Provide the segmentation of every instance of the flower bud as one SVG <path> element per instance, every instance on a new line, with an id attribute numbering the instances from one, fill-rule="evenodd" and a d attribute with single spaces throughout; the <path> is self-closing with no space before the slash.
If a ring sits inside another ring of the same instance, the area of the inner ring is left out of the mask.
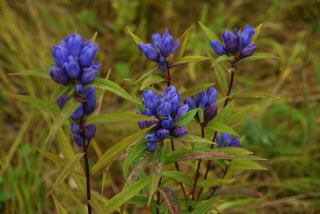
<path id="1" fill-rule="evenodd" d="M 84 140 L 80 134 L 73 134 L 73 139 L 78 146 L 82 147 L 84 144 Z"/>
<path id="2" fill-rule="evenodd" d="M 157 135 L 160 139 L 164 139 L 168 137 L 170 133 L 171 132 L 167 129 L 160 129 L 157 131 Z"/>
<path id="3" fill-rule="evenodd" d="M 160 140 L 156 133 L 152 133 L 147 135 L 146 134 L 145 139 L 148 141 L 146 142 L 151 142 L 156 143 Z"/>
<path id="4" fill-rule="evenodd" d="M 53 66 L 49 68 L 51 78 L 55 81 L 60 84 L 67 84 L 69 82 L 69 78 L 65 71 L 59 67 L 57 66 Z"/>
<path id="5" fill-rule="evenodd" d="M 161 129 L 162 128 L 167 129 L 171 129 L 173 126 L 173 119 L 169 117 L 170 118 L 164 119 L 160 122 Z"/>
<path id="6" fill-rule="evenodd" d="M 66 45 L 65 45 L 68 50 L 68 52 L 70 55 L 77 56 L 79 55 L 82 45 L 82 39 L 80 35 L 78 34 L 70 34 L 70 35 L 66 37 L 65 42 Z"/>
<path id="7" fill-rule="evenodd" d="M 153 125 L 158 123 L 158 121 L 150 120 L 152 121 L 139 121 L 138 124 L 139 128 L 142 129 L 147 128 Z"/>
<path id="8" fill-rule="evenodd" d="M 216 103 L 211 103 L 206 109 L 205 107 L 204 114 L 204 119 L 205 121 L 209 121 L 215 117 L 217 113 L 218 107 Z"/>
<path id="9" fill-rule="evenodd" d="M 161 102 L 157 109 L 157 113 L 159 117 L 165 117 L 169 116 L 172 112 L 172 105 L 170 103 L 166 102 L 162 102 L 162 104 Z"/>
<path id="10" fill-rule="evenodd" d="M 160 46 L 161 39 L 161 35 L 158 33 L 154 34 L 152 34 L 152 39 L 154 46 L 154 47 L 159 48 Z"/>
<path id="11" fill-rule="evenodd" d="M 86 101 L 83 104 L 83 105 L 84 114 L 88 114 L 87 115 L 92 113 L 95 109 L 96 105 L 96 100 L 95 89 L 91 87 L 88 87 L 85 91 L 85 97 Z"/>
<path id="12" fill-rule="evenodd" d="M 91 139 L 95 136 L 96 130 L 96 126 L 95 124 L 91 124 L 91 125 L 84 126 L 83 131 L 85 132 L 83 132 L 85 139 Z"/>
<path id="13" fill-rule="evenodd" d="M 182 137 L 187 134 L 187 130 L 183 127 L 181 126 L 177 126 L 175 127 L 171 130 L 171 134 L 173 137 L 177 137 L 178 138 Z"/>
<path id="14" fill-rule="evenodd" d="M 225 146 L 229 147 L 240 147 L 240 139 L 238 138 L 233 138 L 228 145 Z"/>
<path id="15" fill-rule="evenodd" d="M 81 50 L 78 58 L 81 66 L 84 67 L 89 67 L 91 64 L 98 50 L 98 46 L 94 43 L 90 42 L 92 41 L 86 40 L 88 41 L 85 41 Z"/>
<path id="16" fill-rule="evenodd" d="M 60 109 L 63 109 L 64 106 L 68 100 L 68 98 L 65 94 L 61 94 L 57 99 L 57 103 Z"/>
<path id="17" fill-rule="evenodd" d="M 60 44 L 56 46 L 53 46 L 52 55 L 55 61 L 58 66 L 63 66 L 64 63 L 68 55 L 68 51 L 66 47 L 65 49 L 65 44 L 64 42 L 60 42 Z"/>
<path id="18" fill-rule="evenodd" d="M 84 113 L 83 108 L 83 104 L 79 104 L 81 105 L 75 110 L 71 116 L 72 119 L 75 120 L 80 120 L 83 116 Z"/>
<path id="19" fill-rule="evenodd" d="M 151 60 L 152 61 L 158 62 L 159 56 L 158 50 L 155 48 L 149 43 L 145 44 L 143 43 L 139 43 L 138 46 L 139 49 L 143 52 L 147 59 Z"/>
<path id="20" fill-rule="evenodd" d="M 189 109 L 188 105 L 184 104 L 182 104 L 182 106 L 181 104 L 177 110 L 175 117 L 175 120 L 179 120 L 181 116 L 185 114 L 188 110 Z"/>
<path id="21" fill-rule="evenodd" d="M 215 52 L 217 54 L 221 56 L 221 55 L 225 55 L 226 53 L 225 48 L 216 40 L 212 40 L 210 43 L 210 44 L 212 48 Z"/>
<path id="22" fill-rule="evenodd" d="M 197 108 L 195 99 L 190 98 L 186 98 L 184 102 L 184 104 L 188 105 L 188 109 L 191 110 Z"/>
<path id="23" fill-rule="evenodd" d="M 206 93 L 202 92 L 200 92 L 197 96 L 198 102 L 198 106 L 204 109 L 204 107 L 205 109 L 208 103 L 208 97 Z"/>
<path id="24" fill-rule="evenodd" d="M 170 54 L 173 49 L 174 41 L 173 37 L 171 35 L 167 35 L 169 36 L 162 37 L 162 42 L 161 40 L 160 47 L 161 55 L 165 57 L 166 57 Z"/>
<path id="25" fill-rule="evenodd" d="M 156 143 L 152 142 L 147 142 L 147 146 L 146 151 L 151 152 L 153 152 L 154 151 L 156 147 Z"/>
<path id="26" fill-rule="evenodd" d="M 208 102 L 210 103 L 215 102 L 218 94 L 216 89 L 213 87 L 211 87 L 207 89 L 206 93 L 208 97 Z"/>
<path id="27" fill-rule="evenodd" d="M 249 25 L 248 25 L 244 27 L 241 33 L 240 37 L 242 42 L 242 46 L 243 48 L 247 46 L 250 42 L 252 38 L 252 37 L 255 33 L 255 31 L 253 27 Z"/>
<path id="28" fill-rule="evenodd" d="M 80 80 L 83 85 L 86 85 L 92 83 L 95 79 L 97 75 L 100 68 L 100 63 L 97 62 L 95 63 L 90 67 L 86 68 L 84 68 L 82 73 L 81 76 Z"/>
<path id="29" fill-rule="evenodd" d="M 72 56 L 69 56 L 63 66 L 63 67 L 66 71 L 66 72 L 71 79 L 78 79 L 80 76 L 80 67 L 77 61 L 74 56 L 70 55 Z"/>
<path id="30" fill-rule="evenodd" d="M 71 132 L 74 134 L 80 134 L 80 126 L 77 124 L 71 122 L 70 124 L 71 126 Z"/>
<path id="31" fill-rule="evenodd" d="M 159 58 L 159 66 L 161 71 L 165 72 L 169 70 L 169 65 L 168 67 L 167 59 L 165 57 L 161 56 Z"/>
<path id="32" fill-rule="evenodd" d="M 84 88 L 82 84 L 77 84 L 75 88 L 75 92 L 79 94 L 80 94 L 84 92 Z"/>
<path id="33" fill-rule="evenodd" d="M 231 52 L 231 53 L 235 51 L 236 51 L 237 47 L 237 36 L 234 34 L 228 31 L 224 31 L 223 35 L 223 39 L 225 47 L 225 49 L 227 52 Z"/>
<path id="34" fill-rule="evenodd" d="M 242 49 L 241 53 L 241 57 L 247 57 L 252 55 L 256 49 L 256 47 L 255 43 L 250 43 L 248 46 L 243 49 Z"/>
<path id="35" fill-rule="evenodd" d="M 231 135 L 227 133 L 222 133 L 221 136 L 217 135 L 216 139 L 217 145 L 219 148 L 223 147 L 231 141 Z"/>
<path id="36" fill-rule="evenodd" d="M 148 109 L 150 109 L 151 112 L 156 108 L 157 104 L 157 97 L 154 92 L 155 91 L 149 90 L 144 90 L 142 94 L 143 98 L 143 102 L 144 106 Z"/>

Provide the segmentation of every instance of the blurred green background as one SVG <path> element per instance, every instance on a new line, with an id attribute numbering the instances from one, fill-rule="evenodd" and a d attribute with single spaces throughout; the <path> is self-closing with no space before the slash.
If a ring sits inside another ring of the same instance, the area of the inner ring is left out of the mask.
<path id="1" fill-rule="evenodd" d="M 53 95 L 58 86 L 54 82 L 46 79 L 24 76 L 14 76 L 10 74 L 34 70 L 46 70 L 53 62 L 51 55 L 51 47 L 70 33 L 78 32 L 88 39 L 97 31 L 97 42 L 100 48 L 97 56 L 103 67 L 100 76 L 104 78 L 111 69 L 110 79 L 118 83 L 128 91 L 134 92 L 131 81 L 152 68 L 154 64 L 147 61 L 139 51 L 127 32 L 127 26 L 145 41 L 149 41 L 153 32 L 161 32 L 167 27 L 174 36 L 179 37 L 189 26 L 194 25 L 193 33 L 186 50 L 186 55 L 205 55 L 212 51 L 206 37 L 197 24 L 199 20 L 220 35 L 224 30 L 249 24 L 253 26 L 264 23 L 262 31 L 257 41 L 257 51 L 272 53 L 281 60 L 262 60 L 240 64 L 233 93 L 243 94 L 254 91 L 266 92 L 271 95 L 265 98 L 242 97 L 236 101 L 239 108 L 254 103 L 259 107 L 243 123 L 235 125 L 236 130 L 247 137 L 242 146 L 269 160 L 262 164 L 270 170 L 266 171 L 245 171 L 239 175 L 236 184 L 223 188 L 243 199 L 225 209 L 222 213 L 262 213 L 289 214 L 302 213 L 315 214 L 320 213 L 320 130 L 320 0 L 314 0 L 127 0 L 0 0 L 0 6 L 0 143 L 0 213 L 56 213 L 51 198 L 47 194 L 59 169 L 50 161 L 42 157 L 32 146 L 42 148 L 55 153 L 59 153 L 55 142 L 44 143 L 50 126 L 54 120 L 51 116 L 16 98 L 15 94 L 29 95 L 51 101 L 55 105 Z M 137 129 L 136 123 L 99 124 L 96 141 L 90 152 L 90 160 L 95 161 L 99 155 L 109 147 Z M 188 88 L 204 82 L 216 82 L 214 73 L 210 68 L 210 62 L 186 65 L 175 71 L 173 84 L 180 88 Z M 93 178 L 93 188 L 102 191 L 105 196 L 110 197 L 119 191 L 124 181 L 120 170 L 121 162 L 117 161 L 108 172 Z M 83 196 L 76 191 L 73 181 L 69 180 L 54 193 L 69 213 L 83 213 Z M 135 106 L 108 92 L 99 97 L 100 113 L 110 112 L 135 111 Z M 253 197 L 257 190 L 264 195 L 259 198 Z"/>

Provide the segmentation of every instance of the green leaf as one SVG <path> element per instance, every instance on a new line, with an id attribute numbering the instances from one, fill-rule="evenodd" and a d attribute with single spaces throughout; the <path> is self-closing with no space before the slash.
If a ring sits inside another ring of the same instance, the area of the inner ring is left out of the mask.
<path id="1" fill-rule="evenodd" d="M 272 97 L 273 95 L 273 94 L 266 92 L 262 92 L 254 91 L 252 92 L 243 92 L 235 94 L 234 95 L 235 98 L 261 98 Z"/>
<path id="2" fill-rule="evenodd" d="M 85 153 L 80 153 L 76 155 L 75 155 L 73 159 L 68 162 L 58 176 L 51 190 L 50 189 L 50 193 L 54 191 L 56 187 L 57 187 L 71 174 L 73 170 L 79 162 L 82 157 L 84 154 Z"/>
<path id="3" fill-rule="evenodd" d="M 175 62 L 173 63 L 172 67 L 178 66 L 184 64 L 195 62 L 199 62 L 209 60 L 210 58 L 211 57 L 199 56 L 187 56 L 183 57 L 179 59 Z"/>
<path id="4" fill-rule="evenodd" d="M 217 123 L 219 122 L 210 124 L 210 126 L 207 126 L 207 128 L 215 131 L 228 133 L 236 136 L 239 136 L 231 127 L 226 125 L 222 123 Z"/>
<path id="5" fill-rule="evenodd" d="M 199 180 L 198 183 L 199 186 L 206 187 L 210 187 L 219 186 L 223 184 L 229 184 L 234 182 L 235 180 L 236 179 L 232 179 L 222 178 L 224 179 L 218 178 L 213 178 L 211 179 L 203 180 Z"/>
<path id="6" fill-rule="evenodd" d="M 56 210 L 57 210 L 57 214 L 67 214 L 67 212 L 63 207 L 60 202 L 56 199 L 56 198 L 52 193 L 52 196 Z"/>
<path id="7" fill-rule="evenodd" d="M 144 72 L 143 73 L 138 79 L 135 83 L 137 83 L 141 81 L 152 74 L 153 73 L 159 69 L 159 66 L 152 68 L 150 71 Z"/>
<path id="8" fill-rule="evenodd" d="M 140 86 L 140 91 L 141 91 L 150 86 L 151 85 L 159 83 L 164 81 L 165 80 L 161 77 L 156 75 L 151 75 L 147 77 L 142 83 L 141 88 Z"/>
<path id="9" fill-rule="evenodd" d="M 197 214 L 204 213 L 202 214 L 206 213 L 213 205 L 215 201 L 216 202 L 219 200 L 216 198 L 212 198 L 212 199 L 205 201 L 198 207 L 189 214 Z"/>
<path id="10" fill-rule="evenodd" d="M 189 89 L 186 90 L 181 93 L 181 100 L 183 100 L 187 98 L 188 97 L 189 97 L 193 96 L 202 91 L 205 90 L 210 87 L 214 85 L 214 83 L 203 83 L 205 84 L 198 85 Z"/>
<path id="11" fill-rule="evenodd" d="M 143 115 L 132 112 L 125 112 L 123 113 L 107 113 L 99 115 L 93 115 L 89 117 L 88 122 L 89 123 L 99 123 L 110 122 L 129 121 L 144 121 L 157 120 L 156 118 Z"/>
<path id="12" fill-rule="evenodd" d="M 222 66 L 219 64 L 213 64 L 213 66 L 217 80 L 223 93 L 223 94 L 227 94 L 228 84 L 226 76 Z"/>
<path id="13" fill-rule="evenodd" d="M 193 25 L 191 26 L 183 33 L 179 39 L 180 45 L 179 51 L 177 57 L 177 58 L 181 58 L 183 56 L 186 46 L 188 43 L 190 37 L 194 29 L 194 26 Z"/>
<path id="14" fill-rule="evenodd" d="M 151 178 L 149 186 L 148 202 L 147 204 L 148 208 L 150 204 L 156 191 L 157 191 L 162 172 L 163 162 L 161 159 L 161 155 L 162 157 L 164 152 L 164 147 L 160 147 L 158 146 L 155 151 L 153 155 L 152 165 Z"/>
<path id="15" fill-rule="evenodd" d="M 65 166 L 68 162 L 65 159 L 61 158 L 58 156 L 54 154 L 49 152 L 36 147 L 34 147 L 41 155 L 47 158 L 56 164 L 61 166 Z"/>
<path id="16" fill-rule="evenodd" d="M 178 198 L 178 197 L 173 194 L 170 188 L 165 187 L 163 188 L 159 188 L 159 190 L 158 190 L 164 199 L 165 202 L 168 208 L 171 213 L 172 214 L 181 214 Z"/>
<path id="17" fill-rule="evenodd" d="M 199 21 L 200 22 L 198 22 L 200 26 L 210 41 L 215 40 L 216 40 L 221 43 L 220 39 L 219 39 L 213 31 L 210 30 L 212 29 L 210 29 Z"/>
<path id="18" fill-rule="evenodd" d="M 124 188 L 123 190 L 108 201 L 107 201 L 105 205 L 106 207 L 106 211 L 105 209 L 106 214 L 111 213 L 115 210 L 117 209 L 132 198 L 133 197 L 137 195 L 149 182 L 150 178 L 148 177 L 144 177 L 136 182 Z"/>
<path id="19" fill-rule="evenodd" d="M 179 141 L 182 141 L 190 143 L 203 144 L 214 144 L 211 140 L 204 138 L 189 134 L 187 134 L 187 135 L 181 138 L 176 139 Z"/>
<path id="20" fill-rule="evenodd" d="M 107 90 L 116 94 L 121 97 L 137 104 L 140 104 L 140 100 L 137 98 L 131 95 L 125 90 L 120 86 L 114 82 L 110 80 L 100 78 L 96 78 L 96 80 L 92 85 L 92 86 L 106 90 Z"/>
<path id="21" fill-rule="evenodd" d="M 250 160 L 234 160 L 232 163 L 232 169 L 235 170 L 268 170 L 268 169 L 262 166 L 258 163 L 256 161 Z"/>
<path id="22" fill-rule="evenodd" d="M 142 143 L 135 146 L 128 152 L 128 156 L 124 160 L 122 168 L 125 179 L 128 175 L 129 168 L 132 163 L 146 151 L 146 145 L 143 143 Z"/>
<path id="23" fill-rule="evenodd" d="M 267 53 L 256 53 L 251 56 L 247 57 L 246 57 L 237 62 L 237 64 L 244 62 L 257 60 L 264 59 L 275 59 L 279 60 L 279 58 L 271 54 Z"/>
<path id="24" fill-rule="evenodd" d="M 225 61 L 230 61 L 234 60 L 234 57 L 233 56 L 223 55 L 218 57 L 213 61 L 212 66 L 216 64 L 218 64 Z"/>
<path id="25" fill-rule="evenodd" d="M 187 185 L 190 186 L 194 185 L 193 184 L 192 177 L 187 174 L 188 173 L 173 171 L 166 171 L 162 172 L 162 174 L 165 178 L 166 177 L 170 178 Z"/>
<path id="26" fill-rule="evenodd" d="M 254 42 L 259 35 L 263 26 L 263 23 L 259 24 L 255 29 L 255 33 L 252 38 L 252 42 Z"/>
<path id="27" fill-rule="evenodd" d="M 31 70 L 20 72 L 15 73 L 11 73 L 8 75 L 17 76 L 32 76 L 46 78 L 50 78 L 49 73 L 48 71 L 36 69 L 35 70 Z"/>
<path id="28" fill-rule="evenodd" d="M 94 43 L 96 42 L 96 38 L 98 33 L 96 31 L 90 39 L 91 42 Z"/>
<path id="29" fill-rule="evenodd" d="M 134 40 L 136 44 L 143 43 L 143 41 L 131 31 L 129 27 L 127 27 L 127 30 L 132 39 Z"/>
<path id="30" fill-rule="evenodd" d="M 25 102 L 30 104 L 42 110 L 56 114 L 62 113 L 61 112 L 61 110 L 54 104 L 48 102 L 41 99 L 39 99 L 34 97 L 23 95 L 19 95 L 7 92 L 4 92 L 4 94 L 16 99 L 18 99 Z"/>
<path id="31" fill-rule="evenodd" d="M 169 164 L 174 163 L 178 159 L 183 156 L 189 153 L 193 152 L 193 150 L 177 150 L 179 151 L 174 151 L 167 154 L 166 153 L 165 164 Z"/>
<path id="32" fill-rule="evenodd" d="M 150 128 L 140 130 L 137 132 L 129 136 L 117 143 L 106 151 L 98 160 L 93 166 L 90 172 L 93 175 L 99 171 L 102 168 L 109 164 L 113 159 L 127 148 L 130 146 L 131 146 L 142 139 L 145 134 L 151 129 L 153 128 L 153 126 L 149 127 Z"/>
<path id="33" fill-rule="evenodd" d="M 183 126 L 189 123 L 194 117 L 198 110 L 199 109 L 194 109 L 186 113 L 182 116 L 181 116 L 180 120 L 176 123 L 174 124 L 177 126 Z"/>

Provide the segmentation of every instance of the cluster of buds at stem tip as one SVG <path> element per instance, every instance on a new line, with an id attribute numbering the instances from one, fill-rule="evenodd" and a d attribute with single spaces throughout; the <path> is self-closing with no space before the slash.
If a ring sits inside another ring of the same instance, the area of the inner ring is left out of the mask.
<path id="1" fill-rule="evenodd" d="M 216 140 L 218 148 L 225 147 L 240 147 L 240 139 L 236 137 L 232 138 L 230 134 L 226 133 L 222 133 L 219 137 L 219 135 L 217 135 Z"/>
<path id="2" fill-rule="evenodd" d="M 60 109 L 64 109 L 63 108 L 70 98 L 73 98 L 80 103 L 79 107 L 72 113 L 71 118 L 74 121 L 71 124 L 71 131 L 73 135 L 73 140 L 80 146 L 84 145 L 85 140 L 89 140 L 94 137 L 96 130 L 96 125 L 84 125 L 84 117 L 92 113 L 96 107 L 96 98 L 95 89 L 91 87 L 87 87 L 87 85 L 93 82 L 98 74 L 100 67 L 100 63 L 93 60 L 98 50 L 98 46 L 89 40 L 82 41 L 82 37 L 77 34 L 72 34 L 68 36 L 52 49 L 52 55 L 56 64 L 49 68 L 51 78 L 59 84 L 72 86 L 73 90 L 72 95 L 68 96 L 65 94 L 61 94 L 56 101 Z"/>
<path id="3" fill-rule="evenodd" d="M 146 58 L 150 60 L 158 63 L 161 70 L 165 72 L 166 71 L 170 70 L 170 66 L 168 60 L 170 56 L 171 55 L 175 55 L 177 52 L 179 48 L 179 41 L 174 39 L 169 33 L 167 28 L 161 36 L 159 33 L 152 34 L 152 38 L 153 44 L 149 43 L 140 43 L 138 44 L 138 48 L 143 52 Z"/>
<path id="4" fill-rule="evenodd" d="M 225 55 L 234 56 L 238 60 L 242 58 L 247 57 L 252 55 L 256 49 L 256 44 L 250 41 L 255 33 L 255 31 L 253 27 L 248 25 L 246 26 L 245 26 L 241 32 L 236 29 L 232 32 L 225 30 L 222 36 L 223 42 L 224 45 L 220 44 L 218 40 L 211 40 L 210 44 L 214 51 L 219 55 Z"/>
<path id="5" fill-rule="evenodd" d="M 217 90 L 213 87 L 209 87 L 206 91 L 202 91 L 195 96 L 188 98 L 186 98 L 184 102 L 187 106 L 188 104 L 189 111 L 193 109 L 199 108 L 203 109 L 203 121 L 201 121 L 200 120 L 198 113 L 195 116 L 195 118 L 199 123 L 202 122 L 203 127 L 205 127 L 209 121 L 213 119 L 216 115 L 217 113 L 218 107 L 216 103 L 217 95 L 218 95 Z"/>
<path id="6" fill-rule="evenodd" d="M 184 127 L 175 125 L 180 119 L 188 110 L 188 105 L 184 104 L 180 104 L 181 97 L 179 93 L 177 93 L 175 87 L 170 86 L 165 89 L 164 94 L 161 93 L 157 94 L 152 90 L 147 90 L 143 91 L 143 110 L 137 113 L 145 115 L 155 118 L 157 120 L 145 121 L 139 121 L 138 124 L 141 129 L 149 127 L 154 125 L 151 131 L 145 138 L 147 142 L 147 148 L 146 150 L 151 152 L 155 150 L 157 143 L 167 138 L 172 137 L 178 138 L 183 136 L 187 134 L 187 131 Z"/>

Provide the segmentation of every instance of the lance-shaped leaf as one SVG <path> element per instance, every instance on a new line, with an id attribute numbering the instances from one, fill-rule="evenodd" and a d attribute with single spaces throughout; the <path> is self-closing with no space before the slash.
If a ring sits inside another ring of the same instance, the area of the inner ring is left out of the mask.
<path id="1" fill-rule="evenodd" d="M 213 208 L 213 204 L 219 200 L 218 198 L 213 198 L 211 199 L 206 201 L 201 204 L 200 206 L 196 207 L 197 208 L 190 213 L 191 214 L 198 214 L 203 213 L 203 214 L 207 212 L 212 206 Z"/>
<path id="2" fill-rule="evenodd" d="M 93 115 L 89 117 L 88 122 L 89 123 L 99 123 L 110 122 L 129 121 L 144 121 L 157 120 L 156 118 L 143 115 L 132 112 L 125 112 L 123 113 L 107 113 L 99 115 Z"/>
<path id="3" fill-rule="evenodd" d="M 228 84 L 226 76 L 222 66 L 219 64 L 214 64 L 212 65 L 215 72 L 216 77 L 221 89 L 224 95 L 225 94 L 227 93 Z"/>
<path id="4" fill-rule="evenodd" d="M 136 145 L 128 152 L 128 156 L 125 159 L 122 166 L 123 173 L 125 178 L 128 176 L 129 167 L 132 166 L 133 162 L 139 157 L 146 152 L 146 145 L 143 143 Z"/>
<path id="5" fill-rule="evenodd" d="M 49 152 L 36 147 L 34 147 L 41 155 L 47 158 L 56 164 L 60 166 L 67 166 L 65 165 L 69 162 L 68 161 L 54 154 Z"/>
<path id="6" fill-rule="evenodd" d="M 192 177 L 187 174 L 183 172 L 171 171 L 165 171 L 161 174 L 165 177 L 166 177 L 170 178 L 187 185 L 190 186 L 192 186 L 193 182 L 192 181 Z"/>
<path id="7" fill-rule="evenodd" d="M 146 78 L 159 69 L 159 66 L 152 68 L 150 71 L 144 72 L 143 73 L 138 79 L 135 83 L 137 83 L 141 81 Z"/>
<path id="8" fill-rule="evenodd" d="M 77 165 L 84 154 L 82 153 L 78 153 L 80 154 L 75 155 L 73 159 L 68 162 L 58 176 L 51 190 L 50 189 L 50 193 L 54 191 L 56 187 L 62 183 L 72 172 L 76 165 Z"/>
<path id="9" fill-rule="evenodd" d="M 198 22 L 201 28 L 204 32 L 210 41 L 215 40 L 219 41 L 221 44 L 221 41 L 220 40 L 212 30 L 199 21 L 200 22 Z"/>
<path id="10" fill-rule="evenodd" d="M 186 135 L 186 136 L 176 139 L 178 141 L 183 141 L 189 143 L 204 144 L 215 144 L 215 143 L 208 139 L 204 138 L 189 134 Z"/>
<path id="11" fill-rule="evenodd" d="M 209 125 L 211 126 L 207 126 L 207 128 L 215 131 L 228 133 L 236 136 L 240 136 L 229 126 L 225 125 L 226 124 L 215 122 L 217 123 L 213 123 Z"/>
<path id="12" fill-rule="evenodd" d="M 268 169 L 262 166 L 258 163 L 256 161 L 250 160 L 236 160 L 232 162 L 232 170 L 268 170 Z"/>
<path id="13" fill-rule="evenodd" d="M 50 78 L 49 73 L 48 71 L 36 69 L 35 70 L 31 70 L 20 72 L 15 73 L 11 73 L 8 75 L 17 76 L 32 76 L 46 78 Z"/>
<path id="14" fill-rule="evenodd" d="M 127 27 L 127 30 L 132 39 L 134 40 L 136 44 L 143 43 L 143 41 L 131 31 L 129 27 Z"/>
<path id="15" fill-rule="evenodd" d="M 234 60 L 234 57 L 233 56 L 223 55 L 221 56 L 220 56 L 213 60 L 213 62 L 211 66 L 213 66 L 222 62 L 226 61 L 230 61 Z"/>
<path id="16" fill-rule="evenodd" d="M 137 104 L 141 103 L 139 102 L 141 101 L 137 98 L 131 95 L 125 90 L 120 86 L 114 82 L 110 80 L 100 78 L 96 78 L 95 82 L 91 85 L 94 87 L 96 87 L 102 89 L 107 90 L 121 97 Z"/>
<path id="17" fill-rule="evenodd" d="M 131 172 L 129 176 L 127 182 L 128 180 L 128 184 L 134 183 L 141 174 L 145 168 L 149 163 L 150 159 L 149 158 L 151 157 L 147 156 L 143 158 Z"/>
<path id="18" fill-rule="evenodd" d="M 237 62 L 237 64 L 244 62 L 252 61 L 256 60 L 267 59 L 274 59 L 279 60 L 279 58 L 269 53 L 256 53 L 251 56 L 247 57 L 246 57 Z"/>
<path id="19" fill-rule="evenodd" d="M 198 110 L 199 109 L 194 109 L 184 114 L 177 123 L 174 124 L 177 126 L 183 126 L 189 123 L 194 117 Z"/>
<path id="20" fill-rule="evenodd" d="M 252 38 L 252 42 L 254 42 L 259 35 L 263 26 L 263 23 L 259 24 L 256 28 L 255 26 L 255 33 Z"/>
<path id="21" fill-rule="evenodd" d="M 147 77 L 142 83 L 141 88 L 140 86 L 140 91 L 141 91 L 150 86 L 151 85 L 159 83 L 164 81 L 165 80 L 161 77 L 156 75 L 151 75 Z"/>
<path id="22" fill-rule="evenodd" d="M 150 178 L 147 176 L 130 185 L 126 186 L 123 190 L 108 201 L 105 203 L 106 211 L 105 209 L 105 214 L 107 214 L 111 213 L 115 210 L 117 209 L 132 198 L 133 197 L 137 195 L 149 182 Z"/>
<path id="23" fill-rule="evenodd" d="M 90 172 L 92 175 L 96 173 L 101 169 L 107 165 L 116 157 L 127 148 L 130 146 L 131 146 L 141 140 L 148 131 L 154 127 L 152 125 L 151 127 L 144 129 L 140 130 L 137 132 L 129 136 L 117 143 L 106 151 L 98 160 L 93 166 Z"/>
<path id="24" fill-rule="evenodd" d="M 53 194 L 51 194 L 53 199 L 54 203 L 57 213 L 58 214 L 68 214 L 66 210 L 65 210 L 61 204 L 56 198 Z"/>
<path id="25" fill-rule="evenodd" d="M 195 95 L 204 90 L 205 90 L 214 85 L 214 83 L 206 83 L 204 84 L 198 85 L 189 89 L 186 90 L 181 93 L 181 100 L 183 100 L 187 98 L 188 97 L 194 96 Z"/>
<path id="26" fill-rule="evenodd" d="M 200 56 L 186 56 L 179 59 L 179 60 L 173 63 L 172 67 L 176 67 L 177 66 L 189 63 L 196 62 L 206 61 L 210 59 L 210 57 Z"/>
<path id="27" fill-rule="evenodd" d="M 235 180 L 236 179 L 231 179 L 223 178 L 225 179 L 218 178 L 214 178 L 212 179 L 200 180 L 198 181 L 198 185 L 204 187 L 210 187 L 219 186 L 223 184 L 229 184 L 234 182 Z"/>
<path id="28" fill-rule="evenodd" d="M 179 202 L 174 198 L 175 196 L 175 191 L 173 189 L 166 187 L 162 187 L 164 188 L 159 188 L 159 190 L 158 190 L 163 197 L 168 208 L 171 213 L 172 214 L 179 214 L 181 213 L 179 205 Z"/>
<path id="29" fill-rule="evenodd" d="M 186 46 L 192 33 L 194 29 L 194 26 L 193 25 L 191 26 L 180 36 L 179 40 L 180 46 L 179 51 L 177 57 L 177 58 L 181 58 L 181 56 L 183 56 Z"/>

